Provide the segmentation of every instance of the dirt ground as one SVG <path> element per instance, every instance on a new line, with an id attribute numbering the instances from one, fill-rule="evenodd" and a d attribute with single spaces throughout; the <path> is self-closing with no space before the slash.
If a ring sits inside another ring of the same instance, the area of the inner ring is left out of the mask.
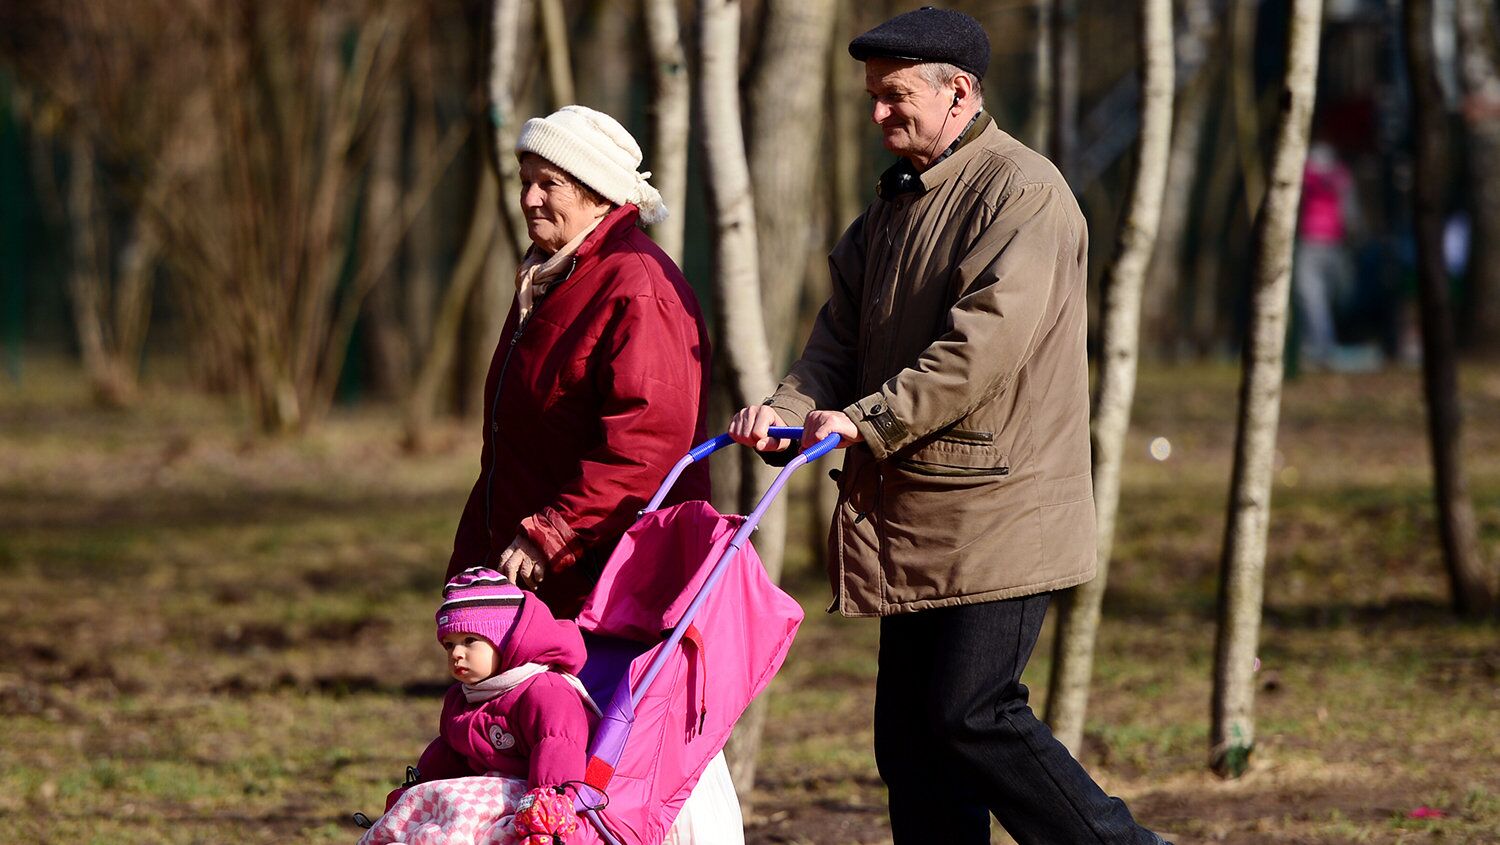
<path id="1" fill-rule="evenodd" d="M 393 417 L 383 412 L 343 412 L 302 439 L 264 441 L 249 435 L 244 418 L 215 401 L 160 387 L 132 412 L 98 412 L 69 368 L 43 362 L 0 390 L 0 614 L 0 843 L 354 842 L 351 811 L 371 812 L 430 737 L 445 683 L 429 617 L 457 515 L 477 467 L 477 425 L 441 431 L 434 454 L 402 454 Z M 1452 616 L 1433 521 L 1419 379 L 1414 370 L 1355 376 L 1309 374 L 1288 386 L 1279 444 L 1254 755 L 1246 778 L 1222 782 L 1205 771 L 1217 569 L 1233 436 L 1236 371 L 1230 366 L 1148 370 L 1139 390 L 1083 758 L 1107 791 L 1125 798 L 1141 820 L 1181 843 L 1500 843 L 1500 624 L 1458 621 Z M 796 517 L 787 581 L 809 616 L 773 691 L 747 837 L 750 843 L 888 843 L 883 792 L 869 747 L 877 625 L 825 615 L 827 589 L 808 552 L 811 529 Z M 1466 464 L 1488 561 L 1500 561 L 1500 369 L 1465 372 Z M 1043 710 L 1051 637 L 1048 629 L 1027 674 L 1036 709 Z"/>

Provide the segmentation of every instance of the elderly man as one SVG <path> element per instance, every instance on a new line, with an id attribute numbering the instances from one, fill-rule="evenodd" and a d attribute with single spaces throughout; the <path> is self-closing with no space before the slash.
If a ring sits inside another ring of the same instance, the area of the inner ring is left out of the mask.
<path id="1" fill-rule="evenodd" d="M 1086 224 L 1065 181 L 1049 161 L 1000 130 L 982 107 L 981 81 L 989 60 L 989 39 L 969 15 L 926 7 L 894 18 L 851 41 L 850 54 L 865 63 L 866 84 L 885 147 L 900 158 L 878 181 L 877 200 L 850 226 L 830 255 L 832 290 L 800 358 L 765 404 L 737 411 L 728 430 L 740 442 L 771 453 L 791 445 L 768 437 L 769 425 L 803 424 L 805 445 L 837 432 L 847 449 L 830 543 L 830 577 L 837 607 L 844 615 L 881 617 L 881 639 L 875 711 L 875 748 L 896 843 L 987 843 L 991 811 L 1019 843 L 1156 843 L 1162 840 L 1136 823 L 1122 801 L 1107 796 L 1032 712 L 1020 677 L 1038 636 L 1051 593 L 1092 578 L 1095 562 L 1085 339 Z"/>

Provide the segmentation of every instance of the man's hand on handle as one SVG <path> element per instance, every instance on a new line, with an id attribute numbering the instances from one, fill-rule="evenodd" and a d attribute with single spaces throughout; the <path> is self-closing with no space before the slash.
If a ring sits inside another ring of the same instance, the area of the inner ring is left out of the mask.
<path id="1" fill-rule="evenodd" d="M 841 411 L 831 410 L 816 410 L 809 413 L 804 423 L 803 448 L 811 447 L 832 434 L 840 435 L 839 448 L 846 448 L 852 444 L 862 442 L 863 438 L 853 421 Z"/>
<path id="2" fill-rule="evenodd" d="M 734 414 L 728 427 L 728 433 L 738 443 L 754 448 L 758 451 L 782 451 L 790 446 L 790 440 L 769 438 L 769 429 L 786 425 L 777 411 L 769 406 L 759 405 L 744 408 Z M 809 413 L 804 423 L 803 448 L 810 447 L 831 434 L 841 435 L 840 448 L 862 441 L 862 436 L 850 418 L 840 411 L 820 410 Z"/>

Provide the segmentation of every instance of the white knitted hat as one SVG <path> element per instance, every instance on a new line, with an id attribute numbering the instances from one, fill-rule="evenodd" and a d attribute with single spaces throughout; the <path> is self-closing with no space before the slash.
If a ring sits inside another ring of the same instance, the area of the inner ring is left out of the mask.
<path id="1" fill-rule="evenodd" d="M 649 225 L 666 219 L 668 212 L 659 193 L 647 180 L 651 173 L 636 171 L 643 159 L 639 145 L 623 126 L 607 114 L 580 105 L 568 105 L 543 118 L 533 118 L 525 121 L 514 149 L 518 157 L 526 153 L 534 153 L 561 168 L 607 199 L 618 204 L 633 203 L 639 208 L 641 221 Z"/>

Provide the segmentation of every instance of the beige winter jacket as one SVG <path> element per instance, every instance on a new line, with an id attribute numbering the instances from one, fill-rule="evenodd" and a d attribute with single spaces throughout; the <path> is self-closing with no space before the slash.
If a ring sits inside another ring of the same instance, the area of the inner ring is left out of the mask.
<path id="1" fill-rule="evenodd" d="M 920 176 L 923 190 L 875 201 L 848 229 L 831 254 L 832 296 L 820 313 L 805 350 L 768 402 L 792 425 L 813 409 L 842 409 L 853 418 L 866 441 L 847 450 L 839 480 L 839 505 L 830 533 L 830 577 L 837 607 L 847 616 L 883 615 L 1026 595 L 1073 586 L 1094 576 L 1095 558 L 1086 349 L 1086 224 L 1065 181 L 1051 163 L 982 117 L 962 146 Z"/>

